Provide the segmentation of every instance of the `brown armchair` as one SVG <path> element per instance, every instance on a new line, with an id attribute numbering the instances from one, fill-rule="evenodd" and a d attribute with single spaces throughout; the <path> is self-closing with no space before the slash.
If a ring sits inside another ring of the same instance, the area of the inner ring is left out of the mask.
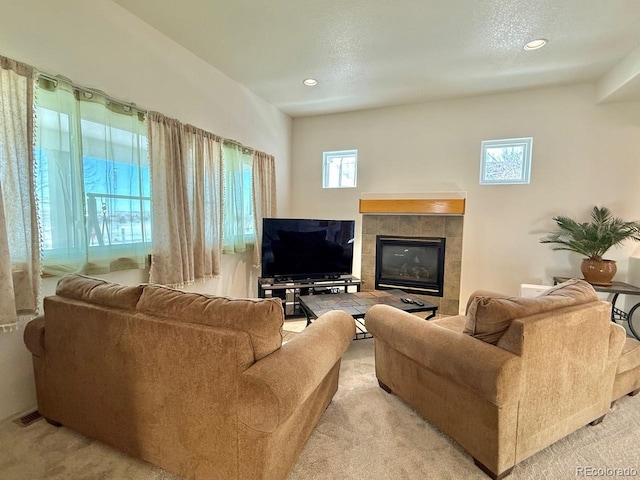
<path id="1" fill-rule="evenodd" d="M 617 362 L 624 342 L 624 330 L 610 321 L 610 304 L 598 300 L 591 286 L 581 281 L 572 281 L 553 288 L 543 296 L 529 299 L 474 295 L 470 302 L 468 315 L 428 321 L 387 306 L 376 306 L 370 309 L 365 319 L 368 330 L 374 335 L 376 375 L 382 388 L 397 395 L 424 417 L 462 446 L 474 459 L 475 463 L 492 478 L 501 478 L 509 474 L 516 464 L 590 422 L 598 422 L 609 411 Z"/>

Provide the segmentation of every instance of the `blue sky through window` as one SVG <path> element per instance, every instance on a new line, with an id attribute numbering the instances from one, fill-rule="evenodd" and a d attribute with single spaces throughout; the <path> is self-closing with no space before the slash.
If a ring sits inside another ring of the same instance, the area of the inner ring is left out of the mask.
<path id="1" fill-rule="evenodd" d="M 117 244 L 149 242 L 151 233 L 150 190 L 150 169 L 146 166 L 139 167 L 130 163 L 110 161 L 98 158 L 83 157 L 83 178 L 85 214 L 90 247 L 102 244 Z M 51 192 L 51 179 L 61 175 L 64 177 L 73 174 L 51 171 L 49 158 L 45 150 L 36 148 L 36 157 L 39 165 L 38 190 L 44 249 L 51 249 L 56 247 L 56 222 L 51 209 L 67 208 L 66 203 L 52 202 L 52 197 L 64 197 L 69 194 L 59 182 L 54 182 L 53 189 L 58 189 L 62 192 Z"/>

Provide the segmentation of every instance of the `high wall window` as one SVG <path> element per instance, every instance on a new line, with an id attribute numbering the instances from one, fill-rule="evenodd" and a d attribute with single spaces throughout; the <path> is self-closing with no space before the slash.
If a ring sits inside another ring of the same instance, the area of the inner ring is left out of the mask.
<path id="1" fill-rule="evenodd" d="M 481 150 L 480 184 L 526 184 L 530 183 L 530 177 L 532 153 L 532 137 L 518 138 L 498 140 L 492 140 L 482 141 Z"/>
<path id="2" fill-rule="evenodd" d="M 323 188 L 347 188 L 356 186 L 357 168 L 357 150 L 352 150 L 332 151 L 323 153 Z"/>
<path id="3" fill-rule="evenodd" d="M 82 271 L 86 273 L 100 273 L 127 268 L 143 268 L 146 253 L 150 251 L 151 220 L 150 183 L 145 120 L 143 114 L 131 106 L 119 104 L 96 92 L 81 90 L 63 82 L 39 77 L 36 93 L 36 155 L 38 167 L 37 188 L 42 235 L 42 251 L 45 271 L 55 274 L 71 271 Z"/>

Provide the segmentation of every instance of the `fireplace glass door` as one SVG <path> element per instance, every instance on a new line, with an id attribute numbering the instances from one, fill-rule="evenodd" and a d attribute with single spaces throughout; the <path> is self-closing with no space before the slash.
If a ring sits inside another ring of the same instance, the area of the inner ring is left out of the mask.
<path id="1" fill-rule="evenodd" d="M 382 289 L 398 288 L 413 293 L 437 296 L 443 297 L 445 245 L 445 238 L 437 237 L 412 237 L 382 236 L 378 235 L 376 239 L 376 256 L 375 289 Z"/>

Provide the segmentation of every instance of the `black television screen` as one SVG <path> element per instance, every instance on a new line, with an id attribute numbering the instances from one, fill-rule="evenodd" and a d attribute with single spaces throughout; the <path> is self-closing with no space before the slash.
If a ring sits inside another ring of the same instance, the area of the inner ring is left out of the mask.
<path id="1" fill-rule="evenodd" d="M 262 277 L 279 279 L 334 278 L 344 274 L 348 275 L 352 273 L 355 220 L 328 220 L 277 218 L 263 218 L 262 251 Z"/>

